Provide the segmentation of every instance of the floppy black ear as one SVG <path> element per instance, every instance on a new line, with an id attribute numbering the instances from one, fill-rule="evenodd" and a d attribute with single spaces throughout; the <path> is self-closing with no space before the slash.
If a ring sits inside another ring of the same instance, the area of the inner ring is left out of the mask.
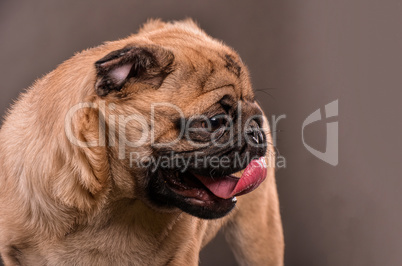
<path id="1" fill-rule="evenodd" d="M 160 86 L 164 78 L 172 71 L 171 66 L 174 59 L 173 53 L 160 47 L 154 46 L 130 46 L 110 53 L 95 63 L 97 74 L 97 80 L 95 85 L 96 93 L 100 96 L 105 96 L 112 91 L 120 91 L 127 81 L 137 82 L 140 81 L 156 87 Z"/>

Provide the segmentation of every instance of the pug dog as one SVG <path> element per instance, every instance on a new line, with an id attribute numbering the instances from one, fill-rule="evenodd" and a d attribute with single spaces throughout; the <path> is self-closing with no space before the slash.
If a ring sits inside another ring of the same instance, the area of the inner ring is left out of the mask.
<path id="1" fill-rule="evenodd" d="M 222 229 L 240 265 L 283 265 L 284 243 L 272 160 L 275 156 L 270 140 L 269 125 L 255 98 L 247 69 L 236 52 L 221 42 L 210 37 L 191 20 L 165 23 L 159 20 L 150 20 L 137 33 L 121 40 L 105 43 L 77 54 L 37 81 L 19 98 L 6 115 L 0 133 L 0 254 L 5 265 L 198 265 L 200 250 Z"/>

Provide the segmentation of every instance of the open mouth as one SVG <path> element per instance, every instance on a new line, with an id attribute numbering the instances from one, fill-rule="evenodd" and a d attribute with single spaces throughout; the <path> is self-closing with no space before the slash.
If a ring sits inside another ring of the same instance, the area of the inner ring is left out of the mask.
<path id="1" fill-rule="evenodd" d="M 205 206 L 227 201 L 236 202 L 236 197 L 250 192 L 257 188 L 265 179 L 267 172 L 266 162 L 264 157 L 258 158 L 260 159 L 252 160 L 243 171 L 241 177 L 237 177 L 233 175 L 222 176 L 218 177 L 205 176 L 199 175 L 195 172 L 187 171 L 183 173 L 178 170 L 170 172 L 164 176 L 165 182 L 173 192 L 184 197 L 187 202 L 193 205 Z"/>

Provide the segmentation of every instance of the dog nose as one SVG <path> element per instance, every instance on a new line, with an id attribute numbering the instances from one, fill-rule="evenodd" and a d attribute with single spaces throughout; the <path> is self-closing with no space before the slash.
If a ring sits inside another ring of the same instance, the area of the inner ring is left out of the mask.
<path id="1" fill-rule="evenodd" d="M 254 144 L 262 144 L 264 141 L 264 134 L 263 134 L 261 129 L 260 129 L 259 125 L 256 120 L 252 120 L 249 125 L 245 131 L 245 133 Z"/>

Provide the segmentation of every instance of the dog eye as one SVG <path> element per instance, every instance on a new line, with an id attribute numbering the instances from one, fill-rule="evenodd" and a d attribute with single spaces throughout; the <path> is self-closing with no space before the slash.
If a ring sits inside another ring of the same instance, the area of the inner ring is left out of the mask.
<path id="1" fill-rule="evenodd" d="M 190 120 L 187 128 L 189 136 L 191 140 L 196 141 L 207 142 L 211 141 L 211 136 L 216 140 L 220 138 L 226 131 L 225 131 L 231 120 L 226 114 L 221 114 L 210 117 L 204 115 L 201 117 L 197 117 Z"/>
<path id="2" fill-rule="evenodd" d="M 212 117 L 210 120 L 211 126 L 211 130 L 214 131 L 216 130 L 223 125 L 223 120 L 222 118 Z"/>
<path id="3" fill-rule="evenodd" d="M 208 124 L 205 120 L 204 122 L 203 120 L 202 127 L 211 131 L 215 131 L 222 127 L 222 126 L 226 125 L 227 119 L 226 121 L 225 116 L 224 114 L 220 114 L 210 118 L 209 121 L 209 126 Z"/>

